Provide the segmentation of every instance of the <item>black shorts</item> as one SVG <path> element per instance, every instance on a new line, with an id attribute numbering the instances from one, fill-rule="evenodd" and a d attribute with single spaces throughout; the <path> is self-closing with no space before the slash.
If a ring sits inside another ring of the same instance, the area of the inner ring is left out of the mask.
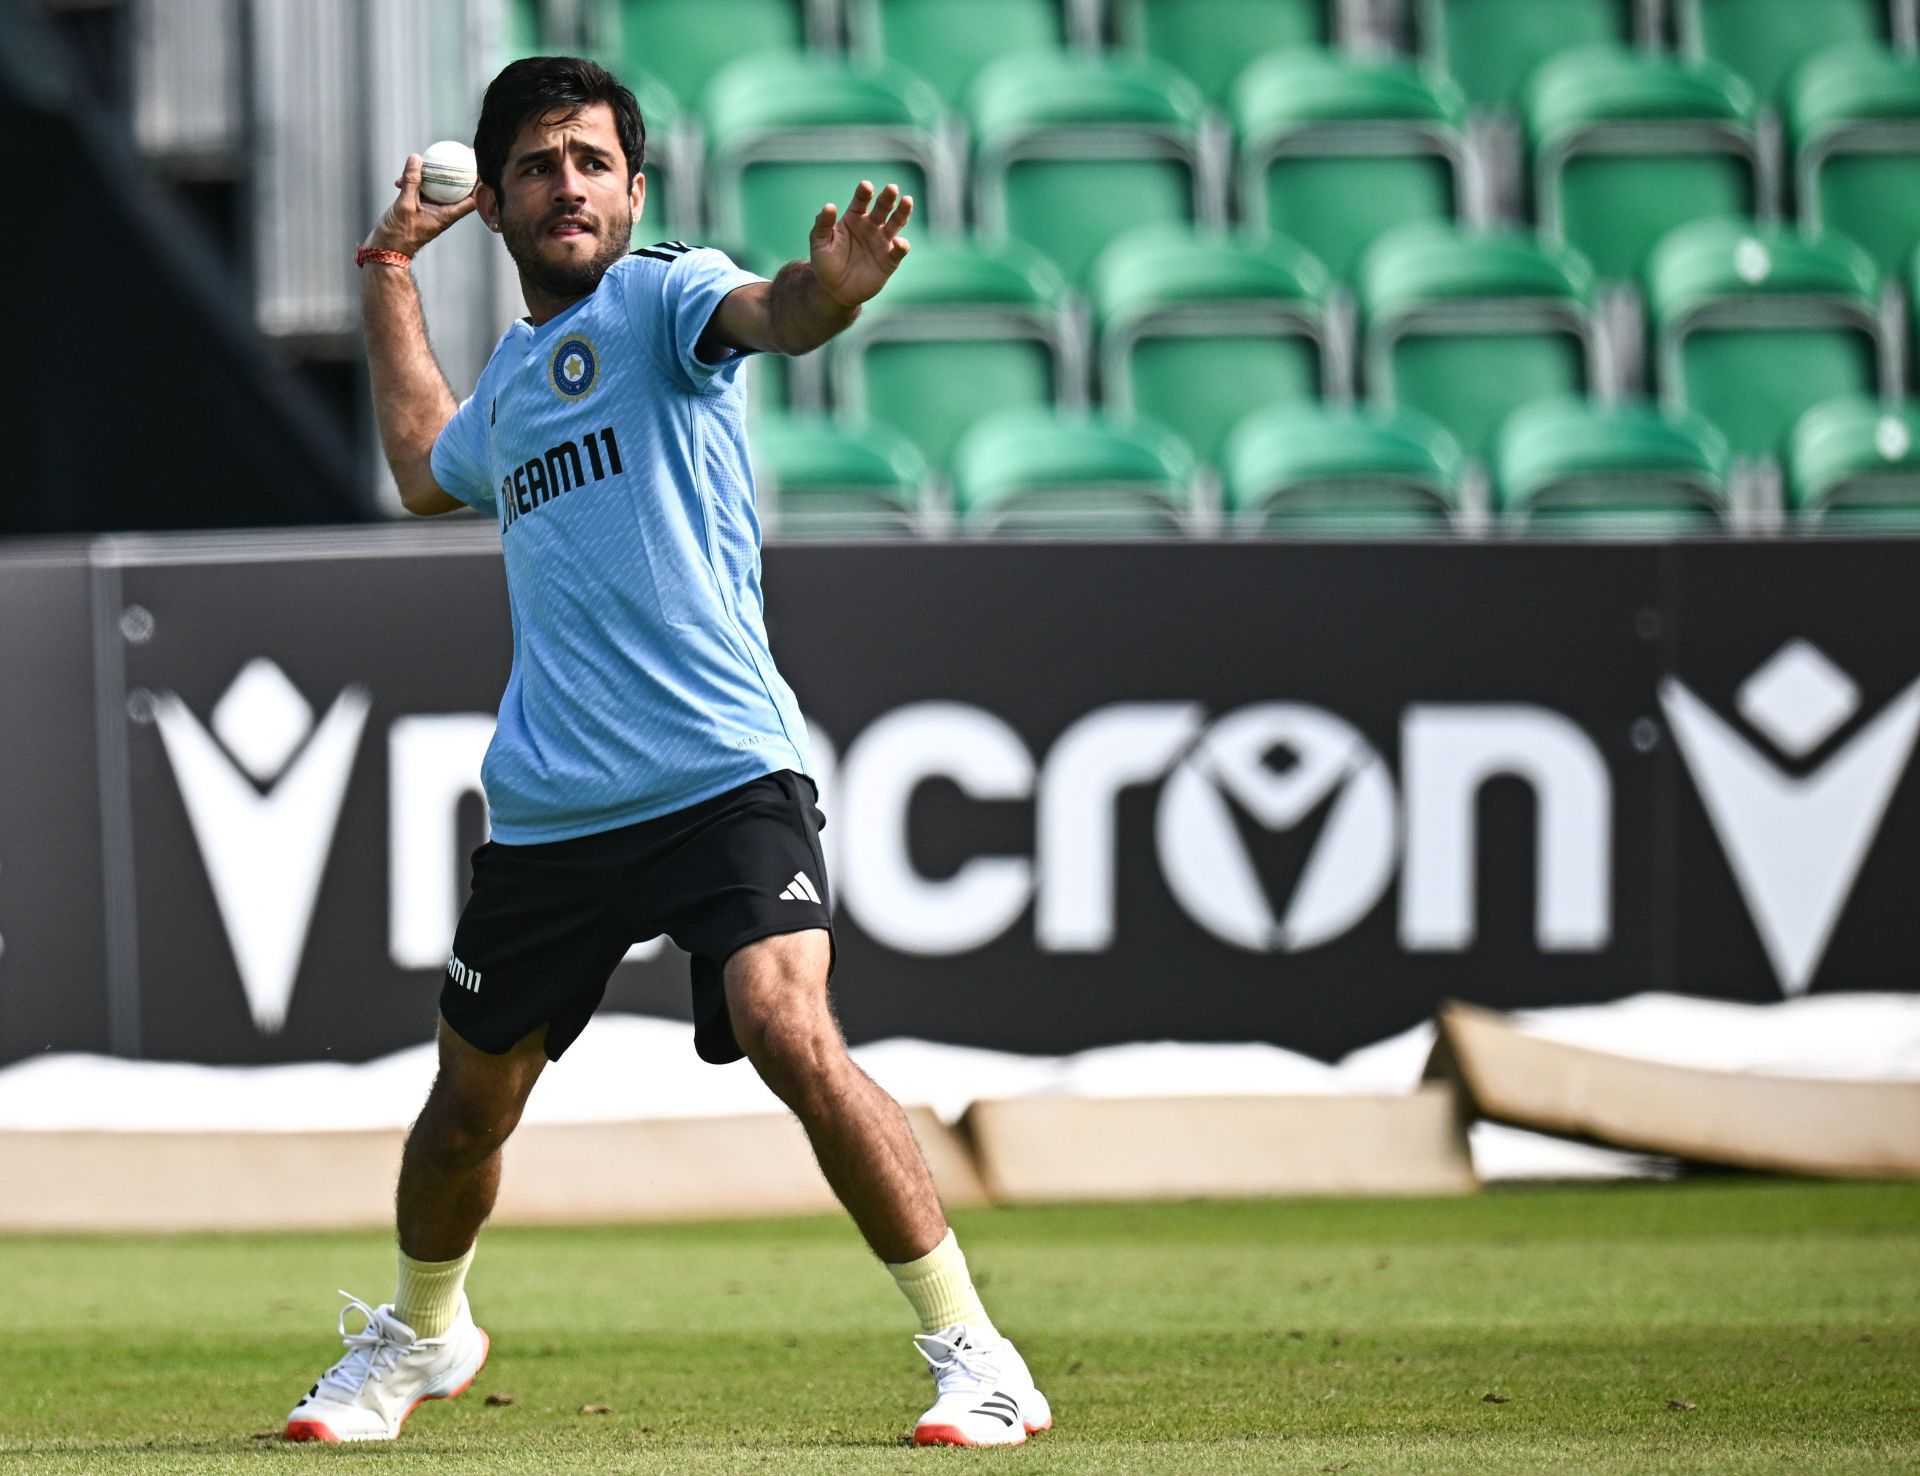
<path id="1" fill-rule="evenodd" d="M 445 1020 L 464 1040 L 497 1055 L 544 1025 L 546 1055 L 556 1061 L 581 1032 L 603 998 L 609 976 L 631 946 L 664 933 L 690 955 L 696 1051 L 705 1061 L 722 1064 L 740 1059 L 723 988 L 722 967 L 733 951 L 766 936 L 831 926 L 827 880 L 819 833 L 824 822 L 811 779 L 783 770 L 669 815 L 593 835 L 534 845 L 483 844 L 473 855 L 473 891 L 459 921 L 439 1007 Z"/>

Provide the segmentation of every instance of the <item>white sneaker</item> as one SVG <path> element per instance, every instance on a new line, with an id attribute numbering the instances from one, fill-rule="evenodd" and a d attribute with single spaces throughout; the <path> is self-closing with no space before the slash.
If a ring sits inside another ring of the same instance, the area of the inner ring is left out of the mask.
<path id="1" fill-rule="evenodd" d="M 965 1325 L 955 1325 L 935 1334 L 915 1334 L 915 1345 L 932 1369 L 938 1394 L 935 1403 L 917 1421 L 912 1441 L 917 1446 L 992 1446 L 1021 1444 L 1032 1434 L 1051 1428 L 1052 1416 L 1047 1400 L 1036 1388 L 1026 1364 L 1009 1339 L 978 1346 L 969 1339 Z"/>
<path id="2" fill-rule="evenodd" d="M 490 1344 L 487 1334 L 475 1324 L 463 1294 L 455 1319 L 444 1336 L 422 1339 L 395 1317 L 392 1304 L 374 1308 L 342 1291 L 347 1300 L 339 1316 L 338 1328 L 349 1352 L 329 1369 L 289 1413 L 284 1440 L 333 1442 L 395 1439 L 410 1412 L 425 1400 L 455 1397 L 470 1385 L 487 1360 Z M 365 1324 L 356 1332 L 347 1331 L 348 1316 L 358 1310 Z"/>

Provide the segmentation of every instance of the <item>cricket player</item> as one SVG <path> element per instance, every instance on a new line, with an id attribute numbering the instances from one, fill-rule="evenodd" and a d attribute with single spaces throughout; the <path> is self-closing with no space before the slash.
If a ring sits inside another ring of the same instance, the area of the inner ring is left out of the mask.
<path id="1" fill-rule="evenodd" d="M 808 255 L 765 281 L 716 251 L 669 242 L 629 251 L 645 198 L 643 120 L 631 92 L 591 60 L 547 56 L 512 63 L 488 87 L 474 142 L 480 181 L 472 198 L 449 206 L 422 201 L 420 156 L 408 158 L 395 200 L 360 250 L 366 342 L 383 447 L 407 509 L 428 516 L 471 506 L 499 521 L 512 611 L 513 663 L 483 775 L 491 818 L 442 987 L 438 1077 L 405 1146 L 397 1190 L 398 1286 L 391 1303 L 372 1308 L 351 1297 L 339 1320 L 348 1351 L 290 1411 L 287 1440 L 392 1440 L 415 1405 L 465 1390 L 489 1353 L 462 1287 L 501 1175 L 501 1152 L 539 1075 L 581 1033 L 629 946 L 664 933 L 691 956 L 695 1050 L 710 1063 L 747 1059 L 803 1125 L 827 1181 L 917 1313 L 937 1395 L 914 1429 L 916 1444 L 1016 1445 L 1052 1421 L 1023 1359 L 987 1317 L 901 1108 L 851 1061 L 827 997 L 834 952 L 820 824 L 800 713 L 768 650 L 741 371 L 750 353 L 806 354 L 846 328 L 907 256 L 911 198 L 861 181 L 843 215 L 828 203 L 812 222 Z M 429 346 L 410 260 L 471 210 L 501 236 L 518 269 L 528 313 L 506 331 L 468 400 L 457 404 Z"/>

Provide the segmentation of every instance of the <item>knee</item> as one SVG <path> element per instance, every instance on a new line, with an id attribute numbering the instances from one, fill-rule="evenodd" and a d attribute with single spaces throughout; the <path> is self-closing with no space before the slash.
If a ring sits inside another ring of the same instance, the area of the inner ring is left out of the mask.
<path id="1" fill-rule="evenodd" d="M 432 1095 L 413 1128 L 409 1145 L 442 1166 L 464 1168 L 481 1162 L 500 1149 L 512 1132 L 519 1118 L 518 1106 L 437 1092 Z"/>
<path id="2" fill-rule="evenodd" d="M 838 1074 L 851 1066 L 842 1038 L 830 1017 L 799 1011 L 750 1014 L 746 1021 L 735 1020 L 737 1040 L 769 1088 L 791 1109 L 804 1116 L 814 1105 L 833 1095 Z"/>

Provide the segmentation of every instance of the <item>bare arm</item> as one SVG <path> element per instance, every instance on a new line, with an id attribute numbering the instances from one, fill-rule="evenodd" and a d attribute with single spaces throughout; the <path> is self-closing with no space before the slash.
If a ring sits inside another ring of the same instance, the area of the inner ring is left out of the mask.
<path id="1" fill-rule="evenodd" d="M 695 351 L 710 362 L 729 348 L 797 355 L 816 349 L 851 324 L 866 301 L 876 296 L 909 252 L 909 242 L 899 234 L 910 218 L 914 203 L 890 183 L 876 197 L 871 183 L 861 180 L 843 220 L 832 203 L 817 215 L 810 237 L 810 261 L 788 263 L 771 282 L 743 287 L 729 294 L 716 310 Z"/>
<path id="2" fill-rule="evenodd" d="M 423 516 L 451 512 L 465 506 L 435 483 L 429 462 L 434 443 L 457 409 L 457 402 L 433 353 L 426 330 L 418 292 L 409 268 L 369 262 L 362 270 L 363 325 L 376 415 L 385 454 L 407 511 Z M 367 239 L 367 245 L 413 255 L 475 206 L 471 197 L 454 205 L 437 205 L 420 200 L 421 158 L 410 154 L 397 187 L 402 192 Z"/>
<path id="3" fill-rule="evenodd" d="M 430 456 L 435 441 L 458 407 L 427 339 L 418 291 L 408 270 L 369 264 L 363 271 L 362 301 L 366 346 L 371 372 L 371 385 L 383 449 L 407 511 L 423 516 L 457 510 L 464 504 L 440 488 L 431 475 Z"/>

